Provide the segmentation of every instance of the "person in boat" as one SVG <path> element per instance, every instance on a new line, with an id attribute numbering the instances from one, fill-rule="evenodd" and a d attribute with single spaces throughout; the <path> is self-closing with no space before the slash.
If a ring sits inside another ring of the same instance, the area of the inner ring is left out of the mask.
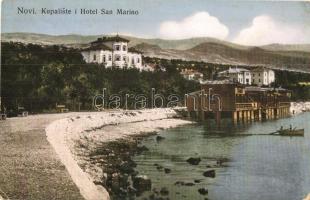
<path id="1" fill-rule="evenodd" d="M 280 128 L 281 132 L 283 130 L 283 126 L 281 126 Z"/>
<path id="2" fill-rule="evenodd" d="M 290 130 L 292 130 L 292 125 L 290 123 Z"/>

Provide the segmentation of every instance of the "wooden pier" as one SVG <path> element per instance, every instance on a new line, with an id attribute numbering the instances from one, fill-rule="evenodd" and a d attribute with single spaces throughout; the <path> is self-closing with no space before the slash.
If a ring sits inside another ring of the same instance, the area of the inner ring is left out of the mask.
<path id="1" fill-rule="evenodd" d="M 233 123 L 257 121 L 281 118 L 289 116 L 291 91 L 281 88 L 266 88 L 247 86 L 235 83 L 224 83 L 216 81 L 201 85 L 201 90 L 188 94 L 186 98 L 186 104 L 190 117 L 200 120 L 213 119 L 218 123 L 220 123 L 221 119 L 226 118 L 231 119 Z"/>

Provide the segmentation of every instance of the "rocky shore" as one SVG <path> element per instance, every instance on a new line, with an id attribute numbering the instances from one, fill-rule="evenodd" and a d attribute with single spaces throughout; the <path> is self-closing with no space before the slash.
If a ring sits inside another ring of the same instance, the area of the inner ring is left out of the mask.
<path id="1" fill-rule="evenodd" d="M 139 145 L 141 138 L 148 135 L 153 134 L 163 129 L 175 127 L 180 125 L 193 123 L 189 121 L 180 119 L 177 113 L 172 109 L 151 109 L 153 110 L 121 111 L 116 111 L 93 113 L 84 113 L 56 121 L 49 125 L 46 129 L 48 139 L 58 154 L 81 193 L 85 199 L 109 199 L 111 195 L 115 199 L 121 199 L 133 196 L 138 195 L 141 190 L 148 189 L 150 180 L 145 176 L 141 174 L 137 174 L 134 169 L 136 164 L 130 159 L 132 155 L 147 150 L 147 148 Z"/>
<path id="2" fill-rule="evenodd" d="M 294 115 L 299 114 L 303 112 L 309 112 L 310 110 L 310 102 L 291 102 L 290 113 Z"/>

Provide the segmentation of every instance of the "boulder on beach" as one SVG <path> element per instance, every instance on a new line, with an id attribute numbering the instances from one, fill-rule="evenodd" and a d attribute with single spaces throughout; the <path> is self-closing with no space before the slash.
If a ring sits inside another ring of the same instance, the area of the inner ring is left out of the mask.
<path id="1" fill-rule="evenodd" d="M 147 176 L 143 175 L 138 175 L 133 178 L 133 187 L 138 191 L 146 191 L 151 190 L 151 178 L 150 180 Z"/>
<path id="2" fill-rule="evenodd" d="M 137 165 L 134 161 L 130 160 L 126 161 L 122 161 L 124 162 L 119 166 L 119 170 L 124 173 L 130 174 L 134 172 L 134 171 L 133 167 L 134 169 Z"/>
<path id="3" fill-rule="evenodd" d="M 201 195 L 207 195 L 208 193 L 208 189 L 206 188 L 199 188 L 198 191 Z"/>
<path id="4" fill-rule="evenodd" d="M 207 170 L 209 171 L 205 171 L 203 174 L 203 176 L 213 178 L 215 178 L 216 172 L 215 174 L 215 170 Z"/>
<path id="5" fill-rule="evenodd" d="M 120 174 L 121 173 L 113 173 L 111 179 L 111 187 L 113 191 L 119 191 L 121 187 L 127 187 L 128 181 L 127 183 L 128 179 L 128 176 Z"/>
<path id="6" fill-rule="evenodd" d="M 201 161 L 202 160 L 198 157 L 199 158 L 190 157 L 190 158 L 186 160 L 189 164 L 194 165 L 198 165 Z"/>

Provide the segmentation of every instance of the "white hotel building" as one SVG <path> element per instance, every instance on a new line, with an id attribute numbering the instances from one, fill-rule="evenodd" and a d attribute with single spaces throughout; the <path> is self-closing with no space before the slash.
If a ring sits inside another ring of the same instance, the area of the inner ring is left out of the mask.
<path id="1" fill-rule="evenodd" d="M 90 46 L 86 48 L 81 51 L 83 58 L 86 63 L 94 63 L 103 64 L 107 67 L 115 66 L 121 68 L 127 67 L 130 68 L 137 68 L 142 71 L 144 67 L 142 64 L 142 54 L 139 52 L 131 48 L 128 48 L 128 42 L 130 41 L 117 35 L 113 37 L 105 37 L 99 38 L 95 41 L 91 42 Z"/>
<path id="2" fill-rule="evenodd" d="M 229 68 L 229 69 L 218 73 L 219 77 L 224 78 L 226 78 L 234 82 L 238 82 L 242 84 L 252 85 L 250 84 L 252 83 L 251 76 L 251 72 L 249 70 L 241 68 Z"/>
<path id="3" fill-rule="evenodd" d="M 275 74 L 273 70 L 265 68 L 256 68 L 252 70 L 251 71 L 252 79 L 252 83 L 259 86 L 265 85 L 269 85 L 275 81 Z"/>
<path id="4" fill-rule="evenodd" d="M 227 70 L 220 72 L 219 72 L 218 76 L 223 79 L 228 79 L 234 82 L 238 82 L 242 84 L 248 85 L 267 86 L 274 82 L 275 80 L 275 74 L 273 70 L 262 67 L 259 67 L 249 70 L 241 68 L 230 68 Z"/>

